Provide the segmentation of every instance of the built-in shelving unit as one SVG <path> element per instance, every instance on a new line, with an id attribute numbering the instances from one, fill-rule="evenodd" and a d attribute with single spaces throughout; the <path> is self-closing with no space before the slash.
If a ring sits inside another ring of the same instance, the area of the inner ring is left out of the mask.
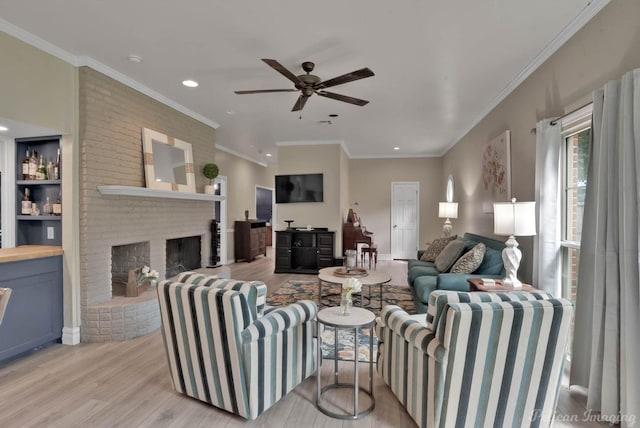
<path id="1" fill-rule="evenodd" d="M 212 201 L 220 201 L 225 199 L 225 197 L 217 195 L 195 193 L 153 189 L 132 186 L 110 185 L 97 186 L 99 192 L 103 195 L 108 196 L 129 196 L 151 198 L 180 199 L 189 200 Z"/>
<path id="2" fill-rule="evenodd" d="M 34 149 L 38 154 L 38 159 L 43 154 L 46 166 L 49 161 L 55 162 L 60 148 L 60 136 L 46 136 L 48 137 L 20 138 L 15 140 L 16 148 L 16 245 L 61 245 L 62 239 L 62 215 L 44 215 L 44 206 L 48 197 L 51 204 L 58 200 L 62 201 L 61 186 L 61 179 L 25 180 L 22 175 L 22 163 L 27 149 L 31 153 Z M 37 205 L 40 211 L 41 215 L 21 215 L 21 204 L 27 188 L 30 193 L 30 200 Z M 59 175 L 62 176 L 62 165 L 59 164 Z"/>

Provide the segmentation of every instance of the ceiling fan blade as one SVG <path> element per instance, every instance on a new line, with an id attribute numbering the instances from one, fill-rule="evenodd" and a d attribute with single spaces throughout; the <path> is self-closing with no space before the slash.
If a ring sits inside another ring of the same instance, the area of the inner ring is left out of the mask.
<path id="1" fill-rule="evenodd" d="M 296 92 L 299 90 L 295 89 L 266 89 L 264 90 L 248 90 L 234 91 L 234 93 L 239 94 L 247 94 L 264 93 L 285 92 Z"/>
<path id="2" fill-rule="evenodd" d="M 291 111 L 293 112 L 296 111 L 301 111 L 304 107 L 309 97 L 310 96 L 300 95 L 298 98 Z"/>
<path id="3" fill-rule="evenodd" d="M 369 77 L 374 76 L 373 71 L 366 67 L 359 70 L 354 71 L 328 80 L 320 83 L 319 88 L 326 88 L 339 85 L 353 81 Z"/>
<path id="4" fill-rule="evenodd" d="M 264 62 L 274 69 L 280 73 L 295 84 L 301 84 L 300 80 L 290 71 L 282 65 L 277 61 L 273 59 L 262 59 L 263 63 Z"/>
<path id="5" fill-rule="evenodd" d="M 369 101 L 343 95 L 330 92 L 322 91 L 317 91 L 316 94 L 325 97 L 345 102 L 353 104 L 360 106 L 363 106 L 369 103 Z"/>

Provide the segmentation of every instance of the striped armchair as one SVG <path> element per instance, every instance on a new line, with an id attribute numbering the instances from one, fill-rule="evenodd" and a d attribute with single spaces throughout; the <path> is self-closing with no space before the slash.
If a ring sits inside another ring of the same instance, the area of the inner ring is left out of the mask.
<path id="1" fill-rule="evenodd" d="M 167 280 L 159 283 L 157 288 L 161 312 L 163 340 L 166 348 L 169 367 L 174 389 L 178 392 L 200 400 L 248 419 L 254 419 L 316 371 L 316 341 L 312 324 L 317 312 L 317 305 L 311 301 L 301 301 L 283 308 L 278 308 L 263 315 L 265 285 L 260 282 L 246 282 L 226 279 L 183 277 L 181 282 Z"/>
<path id="2" fill-rule="evenodd" d="M 478 293 L 435 291 L 430 295 L 427 315 L 409 315 L 397 306 L 386 306 L 376 321 L 376 331 L 379 342 L 377 371 L 420 427 L 478 426 L 530 427 L 549 426 L 555 409 L 573 312 L 572 302 L 540 292 Z"/>

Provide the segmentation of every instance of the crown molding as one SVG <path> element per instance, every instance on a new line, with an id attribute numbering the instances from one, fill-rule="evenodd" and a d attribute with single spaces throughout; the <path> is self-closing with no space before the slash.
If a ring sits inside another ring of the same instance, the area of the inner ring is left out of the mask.
<path id="1" fill-rule="evenodd" d="M 315 141 L 311 140 L 308 141 L 290 141 L 276 142 L 275 145 L 279 147 L 282 146 L 306 146 L 329 145 L 340 145 L 342 149 L 350 160 L 352 157 L 344 141 L 340 140 L 317 140 Z"/>
<path id="2" fill-rule="evenodd" d="M 0 19 L 0 30 L 30 45 L 66 62 L 76 67 L 87 66 L 131 88 L 196 120 L 214 128 L 219 128 L 219 124 L 193 111 L 170 99 L 129 77 L 90 57 L 84 56 L 76 56 L 56 46 L 51 43 L 28 32 L 4 20 Z"/>
<path id="3" fill-rule="evenodd" d="M 440 156 L 443 156 L 453 147 L 500 103 L 509 95 L 550 57 L 583 27 L 587 23 L 605 7 L 612 0 L 591 0 L 583 9 L 572 21 L 567 24 L 559 34 L 530 62 L 491 103 L 486 106 L 485 108 L 468 127 L 463 130 L 450 144 L 446 146 Z"/>
<path id="4" fill-rule="evenodd" d="M 240 153 L 234 150 L 218 144 L 215 144 L 215 149 L 218 150 L 228 153 L 235 156 L 257 164 L 263 167 L 267 167 L 270 166 L 266 163 L 252 158 L 246 155 Z"/>
<path id="5" fill-rule="evenodd" d="M 362 156 L 351 156 L 350 159 L 408 159 L 429 158 L 439 158 L 443 156 L 439 154 L 410 155 L 406 154 L 400 154 L 398 155 L 376 155 L 370 156 L 366 155 Z"/>

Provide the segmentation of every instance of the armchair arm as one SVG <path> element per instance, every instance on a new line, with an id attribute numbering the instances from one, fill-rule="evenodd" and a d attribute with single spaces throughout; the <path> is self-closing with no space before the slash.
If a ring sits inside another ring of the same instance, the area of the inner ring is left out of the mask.
<path id="1" fill-rule="evenodd" d="M 313 301 L 307 300 L 303 300 L 272 311 L 262 317 L 257 319 L 241 333 L 245 342 L 250 342 L 259 340 L 290 328 L 310 321 L 316 317 L 317 311 L 317 306 Z"/>
<path id="2" fill-rule="evenodd" d="M 434 350 L 440 346 L 434 332 L 426 327 L 424 324 L 397 306 L 393 305 L 389 305 L 384 308 L 376 322 L 376 331 L 380 341 L 384 340 L 383 330 L 387 328 L 396 335 L 399 336 L 414 347 L 434 357 L 442 355 Z"/>

